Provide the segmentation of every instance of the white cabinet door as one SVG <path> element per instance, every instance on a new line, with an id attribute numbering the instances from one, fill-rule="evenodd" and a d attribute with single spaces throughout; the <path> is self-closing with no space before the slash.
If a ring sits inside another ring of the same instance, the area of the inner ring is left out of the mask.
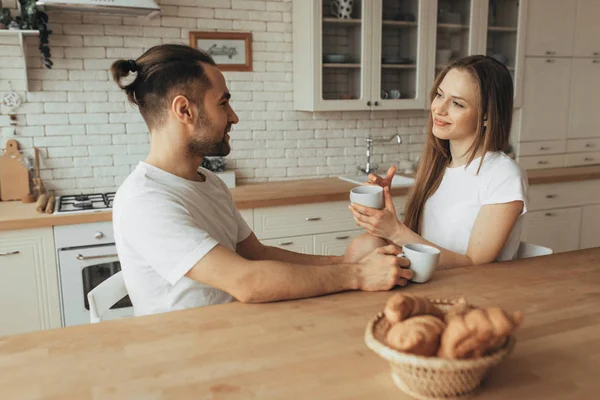
<path id="1" fill-rule="evenodd" d="M 576 250 L 579 248 L 579 241 L 581 217 L 581 208 L 560 209 L 530 212 L 525 215 L 523 230 L 521 240 L 533 244 L 541 245 L 553 249 L 554 253 Z"/>
<path id="2" fill-rule="evenodd" d="M 574 55 L 582 57 L 600 57 L 600 25 L 598 22 L 600 15 L 600 0 L 579 0 L 577 3 L 577 20 L 575 34 L 575 44 Z"/>
<path id="3" fill-rule="evenodd" d="M 527 22 L 526 45 L 525 56 L 571 56 L 573 53 L 573 44 L 575 32 L 575 24 L 576 18 L 577 2 L 572 0 L 529 0 L 529 5 Z"/>
<path id="4" fill-rule="evenodd" d="M 593 206 L 587 206 L 582 208 L 582 217 L 580 245 L 582 249 L 594 247 L 600 247 L 600 205 L 595 205 Z"/>
<path id="5" fill-rule="evenodd" d="M 305 254 L 313 254 L 314 250 L 313 245 L 313 235 L 304 235 L 306 236 L 287 237 L 265 240 L 261 240 L 261 243 L 267 246 L 271 246 L 281 248 L 283 249 Z"/>
<path id="6" fill-rule="evenodd" d="M 58 279 L 52 228 L 35 229 L 4 232 L 0 235 L 0 336 L 5 335 L 22 333 L 61 327 Z"/>
<path id="7" fill-rule="evenodd" d="M 333 255 L 340 256 L 344 254 L 349 244 L 356 237 L 366 232 L 362 229 L 352 231 L 331 233 L 326 234 L 314 235 L 314 250 L 316 255 Z"/>
<path id="8" fill-rule="evenodd" d="M 569 138 L 600 138 L 600 112 L 598 112 L 598 97 L 600 93 L 600 58 L 595 59 L 573 58 L 569 115 L 569 126 L 567 136 Z M 600 38 L 596 37 L 596 41 L 600 42 Z"/>
<path id="9" fill-rule="evenodd" d="M 523 95 L 523 108 L 520 141 L 553 140 L 565 139 L 567 134 L 569 103 L 571 60 L 555 58 L 537 58 L 527 57 L 525 63 L 525 77 Z"/>

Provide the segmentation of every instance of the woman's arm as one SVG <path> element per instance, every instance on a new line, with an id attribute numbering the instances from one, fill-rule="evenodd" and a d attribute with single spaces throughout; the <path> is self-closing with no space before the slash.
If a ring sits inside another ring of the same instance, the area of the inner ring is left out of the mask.
<path id="1" fill-rule="evenodd" d="M 443 248 L 426 240 L 421 236 L 411 230 L 398 220 L 388 186 L 384 190 L 385 206 L 383 210 L 378 210 L 353 203 L 350 208 L 357 224 L 365 229 L 371 234 L 382 238 L 399 246 L 409 243 L 419 243 L 431 245 L 440 249 L 440 266 L 448 268 L 489 263 L 495 261 L 500 254 L 523 208 L 523 201 L 515 201 L 507 203 L 486 205 L 482 207 L 478 214 L 472 230 L 466 254 L 462 255 Z"/>

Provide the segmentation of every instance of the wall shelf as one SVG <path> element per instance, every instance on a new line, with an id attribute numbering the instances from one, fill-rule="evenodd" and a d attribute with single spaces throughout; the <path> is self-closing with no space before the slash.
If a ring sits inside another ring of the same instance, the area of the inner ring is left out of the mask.
<path id="1" fill-rule="evenodd" d="M 24 37 L 29 36 L 39 36 L 39 30 L 12 30 L 8 29 L 6 30 L 0 30 L 0 36 L 16 36 L 18 39 L 18 44 L 21 50 L 22 66 L 25 84 L 26 91 L 29 91 L 28 86 L 27 68 L 26 57 L 26 47 L 24 41 Z"/>

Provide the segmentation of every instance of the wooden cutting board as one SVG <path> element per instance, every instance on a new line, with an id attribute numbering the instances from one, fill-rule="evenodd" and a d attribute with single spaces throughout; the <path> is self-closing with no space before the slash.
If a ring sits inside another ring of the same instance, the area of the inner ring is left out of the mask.
<path id="1" fill-rule="evenodd" d="M 29 180 L 29 172 L 23 161 L 23 155 L 19 150 L 19 143 L 15 140 L 7 140 L 5 153 L 0 158 L 0 201 L 20 200 L 30 193 Z"/>

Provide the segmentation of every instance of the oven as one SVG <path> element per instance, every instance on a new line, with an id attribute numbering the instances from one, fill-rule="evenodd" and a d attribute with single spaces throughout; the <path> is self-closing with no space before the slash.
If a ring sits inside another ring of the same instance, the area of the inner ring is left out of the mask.
<path id="1" fill-rule="evenodd" d="M 59 270 L 63 326 L 70 326 L 90 323 L 90 318 L 87 294 L 106 279 L 118 272 L 121 268 L 117 254 L 111 222 L 94 223 L 60 226 L 55 227 L 55 239 Z M 133 308 L 128 296 L 118 302 L 103 316 L 103 320 L 107 320 L 133 316 Z"/>

